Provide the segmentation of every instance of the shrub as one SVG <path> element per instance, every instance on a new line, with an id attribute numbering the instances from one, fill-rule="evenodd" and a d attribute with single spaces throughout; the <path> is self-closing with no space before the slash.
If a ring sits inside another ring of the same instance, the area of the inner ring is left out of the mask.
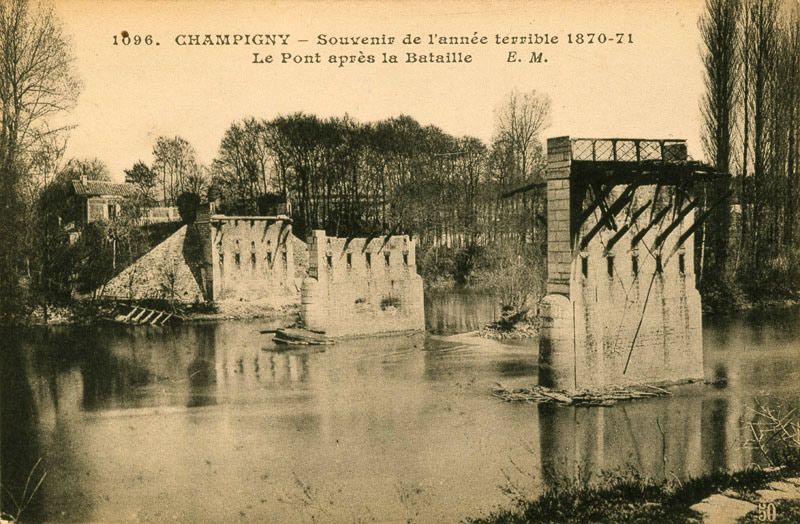
<path id="1" fill-rule="evenodd" d="M 454 278 L 456 282 L 461 285 L 467 284 L 473 275 L 473 272 L 477 269 L 484 254 L 484 248 L 475 244 L 469 244 L 456 253 L 454 260 Z"/>
<path id="2" fill-rule="evenodd" d="M 444 280 L 452 280 L 455 269 L 454 260 L 451 250 L 443 246 L 436 247 L 432 246 L 424 247 L 420 245 L 417 251 L 417 260 L 418 270 L 424 281 L 428 284 Z"/>
<path id="3" fill-rule="evenodd" d="M 75 264 L 75 281 L 77 291 L 81 293 L 93 292 L 113 276 L 113 248 L 108 236 L 108 225 L 103 222 L 92 222 L 84 227 L 78 242 L 72 246 L 75 254 L 74 260 Z"/>
<path id="4" fill-rule="evenodd" d="M 485 251 L 484 259 L 475 277 L 481 285 L 498 296 L 502 310 L 510 317 L 524 313 L 543 296 L 545 287 L 545 262 L 534 245 L 530 244 L 521 244 L 514 242 L 496 243 Z"/>
<path id="5" fill-rule="evenodd" d="M 389 308 L 399 308 L 401 302 L 399 298 L 392 296 L 387 296 L 382 299 L 380 305 L 381 310 L 385 310 Z"/>
<path id="6" fill-rule="evenodd" d="M 195 222 L 197 214 L 197 211 L 201 201 L 199 195 L 189 192 L 184 192 L 177 198 L 176 202 L 179 213 L 184 223 L 191 224 Z"/>

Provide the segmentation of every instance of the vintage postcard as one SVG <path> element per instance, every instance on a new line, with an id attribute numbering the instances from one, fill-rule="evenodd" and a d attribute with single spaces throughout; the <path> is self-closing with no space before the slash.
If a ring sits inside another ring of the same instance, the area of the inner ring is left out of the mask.
<path id="1" fill-rule="evenodd" d="M 0 522 L 570 523 L 800 522 L 800 7 L 793 0 L 576 0 L 442 1 L 0 0 Z"/>

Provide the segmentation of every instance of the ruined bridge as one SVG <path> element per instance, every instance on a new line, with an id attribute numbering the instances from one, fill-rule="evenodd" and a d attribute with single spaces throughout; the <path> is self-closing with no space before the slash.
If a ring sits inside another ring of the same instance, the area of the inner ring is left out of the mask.
<path id="1" fill-rule="evenodd" d="M 560 137 L 547 140 L 547 294 L 538 307 L 542 325 L 540 340 L 540 384 L 564 390 L 597 389 L 614 384 L 678 382 L 703 378 L 701 300 L 695 285 L 693 234 L 720 202 L 714 202 L 697 216 L 697 202 L 692 196 L 692 186 L 724 176 L 703 163 L 688 160 L 685 140 L 595 139 Z"/>

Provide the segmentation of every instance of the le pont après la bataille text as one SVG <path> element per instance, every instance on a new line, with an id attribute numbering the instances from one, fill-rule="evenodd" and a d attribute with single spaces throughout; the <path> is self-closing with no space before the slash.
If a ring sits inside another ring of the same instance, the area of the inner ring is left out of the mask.
<path id="1" fill-rule="evenodd" d="M 387 34 L 339 34 L 319 33 L 311 37 L 286 33 L 212 33 L 190 32 L 176 34 L 164 40 L 153 34 L 122 31 L 112 36 L 112 45 L 122 47 L 160 46 L 164 43 L 182 48 L 213 47 L 235 47 L 248 48 L 243 58 L 253 64 L 290 65 L 326 64 L 340 68 L 351 65 L 368 64 L 468 64 L 480 61 L 497 61 L 509 63 L 545 64 L 550 60 L 550 50 L 558 46 L 630 46 L 636 42 L 634 34 L 629 32 L 584 32 L 511 34 L 474 32 L 462 34 L 421 33 Z"/>

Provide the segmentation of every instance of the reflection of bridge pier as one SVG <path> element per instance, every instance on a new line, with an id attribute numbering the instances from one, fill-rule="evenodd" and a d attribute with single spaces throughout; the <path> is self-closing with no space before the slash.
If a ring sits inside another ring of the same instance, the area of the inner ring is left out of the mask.
<path id="1" fill-rule="evenodd" d="M 217 394 L 224 397 L 235 396 L 238 390 L 244 391 L 258 389 L 256 386 L 282 385 L 305 382 L 308 378 L 309 371 L 308 362 L 309 353 L 295 351 L 281 352 L 271 351 L 262 349 L 259 344 L 218 344 L 214 363 L 217 389 Z"/>
<path id="2" fill-rule="evenodd" d="M 670 399 L 621 404 L 608 408 L 580 408 L 546 405 L 539 405 L 540 435 L 543 477 L 547 480 L 552 476 L 576 478 L 605 471 L 623 470 L 632 468 L 644 476 L 662 480 L 675 476 L 681 479 L 693 477 L 712 470 L 740 467 L 737 454 L 743 455 L 738 438 L 738 413 L 729 412 L 726 402 L 709 402 L 699 397 L 688 395 Z"/>

